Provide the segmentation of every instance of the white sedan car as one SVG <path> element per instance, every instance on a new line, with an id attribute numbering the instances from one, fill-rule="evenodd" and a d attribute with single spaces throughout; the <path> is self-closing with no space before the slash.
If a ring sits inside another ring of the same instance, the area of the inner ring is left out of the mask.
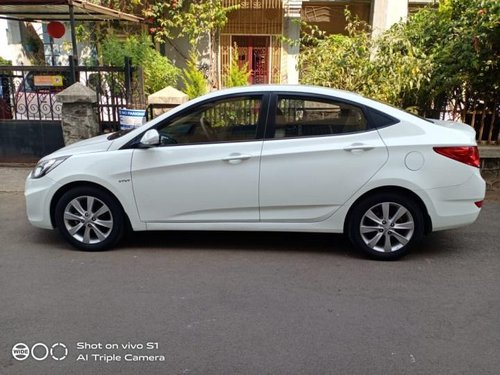
<path id="1" fill-rule="evenodd" d="M 25 192 L 28 218 L 34 226 L 51 229 L 56 228 L 71 245 L 84 250 L 102 250 L 115 246 L 129 226 L 133 231 L 164 230 L 279 231 L 346 233 L 354 246 L 373 258 L 389 260 L 401 257 L 428 232 L 459 227 L 473 223 L 479 215 L 485 192 L 485 183 L 480 174 L 479 158 L 474 129 L 463 124 L 425 120 L 400 110 L 352 93 L 319 87 L 267 85 L 221 90 L 190 101 L 132 131 L 104 135 L 67 146 L 42 159 L 27 179 Z"/>

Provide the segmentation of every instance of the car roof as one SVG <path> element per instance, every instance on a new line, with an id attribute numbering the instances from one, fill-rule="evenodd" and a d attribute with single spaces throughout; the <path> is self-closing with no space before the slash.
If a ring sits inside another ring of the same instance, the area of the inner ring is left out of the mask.
<path id="1" fill-rule="evenodd" d="M 363 105 L 378 109 L 390 115 L 398 117 L 404 116 L 404 112 L 396 108 L 380 102 L 365 97 L 357 93 L 343 90 L 325 87 L 308 85 L 294 84 L 263 84 L 261 85 L 253 85 L 236 87 L 217 90 L 191 100 L 172 110 L 172 114 L 187 107 L 204 101 L 226 96 L 248 94 L 260 94 L 272 92 L 278 93 L 291 94 L 296 93 L 302 95 L 321 95 L 351 101 Z"/>
<path id="2" fill-rule="evenodd" d="M 332 88 L 308 85 L 292 84 L 258 84 L 256 85 L 242 86 L 218 90 L 202 96 L 198 99 L 208 99 L 211 97 L 215 97 L 234 94 L 277 92 L 318 94 L 323 95 L 331 95 L 347 99 L 359 100 L 364 97 L 356 93 Z"/>

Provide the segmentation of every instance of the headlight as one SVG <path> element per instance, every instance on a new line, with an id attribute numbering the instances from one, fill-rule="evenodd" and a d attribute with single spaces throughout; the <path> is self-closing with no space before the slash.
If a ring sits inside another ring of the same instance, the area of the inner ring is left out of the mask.
<path id="1" fill-rule="evenodd" d="M 62 163 L 65 160 L 70 156 L 62 156 L 64 157 L 60 157 L 42 161 L 38 163 L 34 169 L 31 174 L 31 178 L 37 179 L 42 177 Z"/>

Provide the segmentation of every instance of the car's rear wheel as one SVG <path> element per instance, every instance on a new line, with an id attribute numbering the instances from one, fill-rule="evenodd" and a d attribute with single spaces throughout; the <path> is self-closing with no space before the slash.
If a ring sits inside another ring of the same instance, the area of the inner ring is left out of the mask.
<path id="1" fill-rule="evenodd" d="M 380 260 L 392 260 L 397 259 L 407 254 L 416 242 L 422 238 L 424 231 L 424 222 L 422 210 L 414 200 L 399 194 L 380 193 L 368 197 L 357 203 L 350 214 L 348 225 L 348 236 L 354 246 L 372 258 Z"/>
<path id="2" fill-rule="evenodd" d="M 109 249 L 117 243 L 123 235 L 124 231 L 124 215 L 123 210 L 120 205 L 114 197 L 106 191 L 93 187 L 79 187 L 67 191 L 58 201 L 55 208 L 55 222 L 61 234 L 70 244 L 79 249 L 90 251 L 97 251 Z"/>

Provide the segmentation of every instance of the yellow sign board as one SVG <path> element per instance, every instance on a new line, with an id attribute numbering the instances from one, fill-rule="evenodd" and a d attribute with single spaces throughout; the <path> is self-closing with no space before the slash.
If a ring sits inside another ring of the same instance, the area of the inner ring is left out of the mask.
<path id="1" fill-rule="evenodd" d="M 35 75 L 34 78 L 34 85 L 37 86 L 47 86 L 58 87 L 63 86 L 63 76 L 61 75 Z"/>

